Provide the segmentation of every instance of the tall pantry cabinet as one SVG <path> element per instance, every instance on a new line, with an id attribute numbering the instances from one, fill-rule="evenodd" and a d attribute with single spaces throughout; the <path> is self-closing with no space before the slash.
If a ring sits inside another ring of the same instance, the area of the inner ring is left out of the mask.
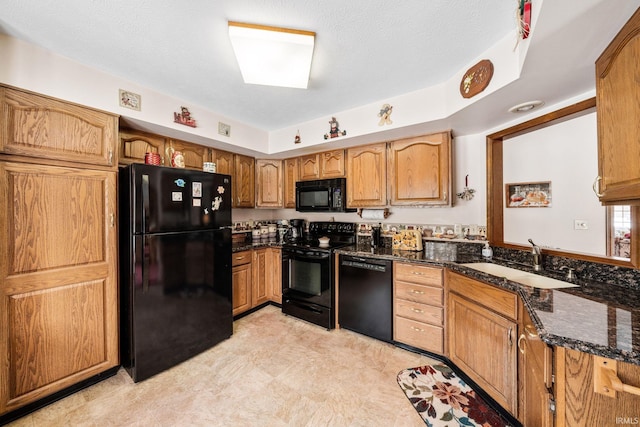
<path id="1" fill-rule="evenodd" d="M 111 370 L 119 364 L 118 333 L 116 209 L 117 116 L 7 87 L 0 86 L 0 240 L 0 416 Z"/>

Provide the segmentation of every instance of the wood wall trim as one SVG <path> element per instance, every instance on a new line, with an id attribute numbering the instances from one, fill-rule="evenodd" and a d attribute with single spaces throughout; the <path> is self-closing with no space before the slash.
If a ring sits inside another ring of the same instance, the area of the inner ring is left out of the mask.
<path id="1" fill-rule="evenodd" d="M 487 136 L 486 144 L 487 180 L 487 239 L 492 245 L 511 249 L 528 250 L 530 246 L 504 243 L 504 236 L 503 189 L 504 185 L 503 174 L 503 139 L 511 138 L 579 117 L 586 114 L 593 112 L 596 106 L 596 98 L 594 97 L 496 132 Z M 640 264 L 640 242 L 638 242 L 640 235 L 640 207 L 632 206 L 632 228 L 636 233 L 632 239 L 631 260 L 627 260 L 602 256 L 557 250 L 544 249 L 545 254 L 564 257 L 568 257 L 584 261 L 610 264 L 630 268 L 637 268 Z"/>

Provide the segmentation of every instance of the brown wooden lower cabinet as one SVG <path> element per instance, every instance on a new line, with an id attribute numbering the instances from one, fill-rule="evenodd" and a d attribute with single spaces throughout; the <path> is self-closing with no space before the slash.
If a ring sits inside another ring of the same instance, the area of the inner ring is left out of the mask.
<path id="1" fill-rule="evenodd" d="M 268 264 L 270 260 L 268 248 L 253 249 L 252 266 L 252 272 L 253 274 L 251 299 L 253 308 L 269 301 L 269 296 L 271 277 Z"/>
<path id="2" fill-rule="evenodd" d="M 617 392 L 615 397 L 609 397 L 595 392 L 593 377 L 595 356 L 571 349 L 555 347 L 556 406 L 556 427 L 563 427 L 636 425 L 640 424 L 640 396 L 624 392 Z M 640 387 L 640 366 L 616 361 L 617 369 L 617 375 L 623 383 L 636 387 Z"/>
<path id="3" fill-rule="evenodd" d="M 553 427 L 553 412 L 552 408 L 554 403 L 552 378 L 553 360 L 552 348 L 541 340 L 533 323 L 524 305 L 520 302 L 520 334 L 518 340 L 518 376 L 519 413 L 518 418 L 524 426 Z"/>
<path id="4" fill-rule="evenodd" d="M 444 301 L 443 272 L 442 268 L 409 263 L 395 262 L 394 267 L 394 340 L 421 349 L 440 354 L 444 354 Z"/>
<path id="5" fill-rule="evenodd" d="M 281 303 L 281 248 L 266 247 L 233 253 L 232 258 L 232 286 L 233 316 L 238 315 L 250 309 L 270 301 Z"/>
<path id="6" fill-rule="evenodd" d="M 232 254 L 232 305 L 233 309 L 232 313 L 234 316 L 248 310 L 252 307 L 252 250 L 240 252 Z"/>
<path id="7" fill-rule="evenodd" d="M 461 369 L 485 391 L 513 415 L 517 416 L 518 405 L 517 392 L 517 353 L 516 341 L 518 336 L 517 313 L 517 298 L 515 294 L 447 270 L 447 284 L 449 289 L 447 310 L 448 316 L 448 351 L 450 360 Z"/>
<path id="8" fill-rule="evenodd" d="M 0 193 L 7 203 L 0 203 L 0 347 L 0 415 L 17 409 L 92 377 L 118 365 L 118 313 L 116 219 L 116 172 L 0 161 Z"/>

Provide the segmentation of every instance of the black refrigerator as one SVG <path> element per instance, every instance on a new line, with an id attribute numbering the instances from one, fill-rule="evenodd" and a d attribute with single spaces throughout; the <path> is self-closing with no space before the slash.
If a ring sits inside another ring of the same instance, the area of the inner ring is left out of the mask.
<path id="1" fill-rule="evenodd" d="M 231 228 L 231 176 L 142 164 L 135 164 L 121 169 L 119 174 L 121 363 L 135 382 L 141 381 L 180 363 L 232 336 Z"/>

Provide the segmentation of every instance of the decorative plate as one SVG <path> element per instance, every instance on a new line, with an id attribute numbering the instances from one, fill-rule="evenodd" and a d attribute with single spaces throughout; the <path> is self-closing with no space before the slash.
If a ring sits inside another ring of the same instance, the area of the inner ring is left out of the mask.
<path id="1" fill-rule="evenodd" d="M 488 85 L 493 75 L 493 65 L 490 60 L 482 60 L 470 68 L 464 75 L 460 84 L 460 93 L 465 98 L 471 98 L 484 90 Z"/>

